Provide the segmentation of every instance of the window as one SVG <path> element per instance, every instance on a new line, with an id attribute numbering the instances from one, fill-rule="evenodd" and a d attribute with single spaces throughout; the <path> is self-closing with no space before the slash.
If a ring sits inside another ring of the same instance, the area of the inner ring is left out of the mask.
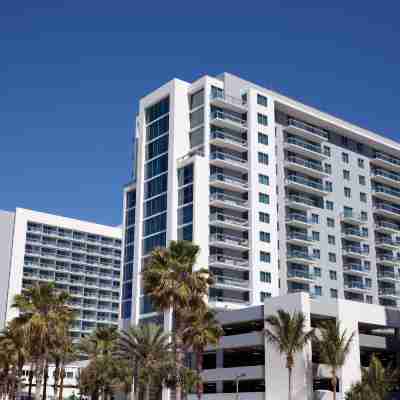
<path id="1" fill-rule="evenodd" d="M 264 302 L 265 299 L 271 297 L 271 293 L 265 292 L 260 292 L 260 301 L 263 302 Z"/>
<path id="2" fill-rule="evenodd" d="M 270 263 L 271 259 L 271 256 L 269 252 L 260 251 L 260 261 L 266 263 Z"/>
<path id="3" fill-rule="evenodd" d="M 320 259 L 320 250 L 318 249 L 313 249 L 313 254 L 314 258 Z"/>
<path id="4" fill-rule="evenodd" d="M 335 220 L 331 218 L 327 218 L 327 226 L 333 228 L 335 224 L 334 221 Z"/>
<path id="5" fill-rule="evenodd" d="M 332 192 L 333 191 L 333 187 L 332 182 L 326 181 L 325 182 L 325 190 L 329 192 Z"/>
<path id="6" fill-rule="evenodd" d="M 260 192 L 259 195 L 259 202 L 265 204 L 269 204 L 270 198 L 269 200 L 269 195 Z"/>
<path id="7" fill-rule="evenodd" d="M 268 158 L 268 154 L 260 152 L 258 152 L 258 162 L 262 164 L 268 165 L 269 162 Z"/>
<path id="8" fill-rule="evenodd" d="M 372 280 L 370 278 L 366 278 L 365 281 L 365 283 L 366 287 L 371 288 L 372 286 Z"/>
<path id="9" fill-rule="evenodd" d="M 336 263 L 336 254 L 334 253 L 330 253 L 332 252 L 328 253 L 328 256 L 329 262 Z"/>
<path id="10" fill-rule="evenodd" d="M 350 171 L 348 170 L 343 170 L 343 179 L 348 180 L 350 180 Z"/>
<path id="11" fill-rule="evenodd" d="M 318 224 L 319 222 L 319 215 L 317 214 L 313 214 L 312 213 L 311 218 L 313 224 Z"/>
<path id="12" fill-rule="evenodd" d="M 373 303 L 373 297 L 371 295 L 367 295 L 366 298 L 366 303 L 371 304 Z"/>
<path id="13" fill-rule="evenodd" d="M 371 268 L 371 262 L 369 261 L 364 261 L 364 265 L 365 269 L 369 271 Z"/>
<path id="14" fill-rule="evenodd" d="M 259 174 L 258 176 L 258 180 L 260 184 L 267 185 L 269 185 L 269 177 L 267 175 Z"/>
<path id="15" fill-rule="evenodd" d="M 271 283 L 271 276 L 270 272 L 268 272 L 260 271 L 260 281 L 263 282 L 267 283 Z"/>
<path id="16" fill-rule="evenodd" d="M 317 277 L 321 277 L 321 268 L 317 267 L 314 267 L 314 275 Z"/>
<path id="17" fill-rule="evenodd" d="M 360 158 L 358 158 L 358 167 L 360 168 L 364 168 L 364 160 Z"/>
<path id="18" fill-rule="evenodd" d="M 363 247 L 363 251 L 367 254 L 369 254 L 370 250 L 370 248 L 368 244 L 363 244 L 362 249 Z"/>
<path id="19" fill-rule="evenodd" d="M 267 97 L 263 96 L 264 95 L 257 94 L 257 104 L 262 106 L 267 107 Z"/>
<path id="20" fill-rule="evenodd" d="M 257 117 L 259 125 L 260 124 L 266 126 L 268 125 L 268 117 L 266 115 L 259 113 L 258 113 Z"/>
<path id="21" fill-rule="evenodd" d="M 312 239 L 315 241 L 319 241 L 320 239 L 320 233 L 316 231 L 313 231 L 312 234 Z"/>
<path id="22" fill-rule="evenodd" d="M 367 221 L 368 219 L 368 213 L 364 211 L 361 211 L 361 218 L 363 221 Z"/>
<path id="23" fill-rule="evenodd" d="M 349 163 L 349 155 L 348 153 L 344 153 L 343 151 L 342 156 L 342 161 L 345 163 Z"/>
<path id="24" fill-rule="evenodd" d="M 333 280 L 337 280 L 337 272 L 333 270 L 330 270 L 329 273 L 330 279 Z"/>
<path id="25" fill-rule="evenodd" d="M 331 174 L 332 172 L 332 168 L 331 164 L 325 163 L 324 167 L 325 171 L 325 173 Z"/>
<path id="26" fill-rule="evenodd" d="M 326 203 L 326 209 L 331 210 L 335 209 L 334 208 L 334 203 L 331 201 L 327 200 Z"/>
<path id="27" fill-rule="evenodd" d="M 190 108 L 191 110 L 200 106 L 203 105 L 204 101 L 204 89 L 202 89 L 198 91 L 191 95 L 190 96 Z"/>
<path id="28" fill-rule="evenodd" d="M 367 194 L 363 192 L 360 192 L 360 201 L 366 203 L 367 201 Z"/>
<path id="29" fill-rule="evenodd" d="M 335 236 L 331 235 L 328 235 L 328 243 L 332 245 L 335 245 Z"/>
<path id="30" fill-rule="evenodd" d="M 270 233 L 262 231 L 260 231 L 259 235 L 260 241 L 267 242 L 269 243 L 270 241 Z"/>
<path id="31" fill-rule="evenodd" d="M 331 298 L 338 298 L 338 293 L 337 289 L 330 289 L 330 292 Z"/>
<path id="32" fill-rule="evenodd" d="M 325 155 L 330 157 L 331 155 L 331 150 L 329 146 L 324 146 L 323 149 L 323 151 Z"/>
<path id="33" fill-rule="evenodd" d="M 364 186 L 365 184 L 366 186 L 366 180 L 365 176 L 361 175 L 359 175 L 359 184 Z"/>
<path id="34" fill-rule="evenodd" d="M 315 286 L 314 289 L 314 294 L 317 296 L 322 296 L 322 287 L 320 286 Z"/>
<path id="35" fill-rule="evenodd" d="M 270 221 L 270 215 L 267 213 L 263 212 L 259 212 L 259 221 L 265 223 L 269 223 Z"/>
<path id="36" fill-rule="evenodd" d="M 258 132 L 258 143 L 265 145 L 268 145 L 268 135 L 264 134 L 265 133 Z"/>
<path id="37" fill-rule="evenodd" d="M 351 198 L 351 189 L 347 187 L 345 187 L 344 190 L 344 196 L 347 198 Z"/>

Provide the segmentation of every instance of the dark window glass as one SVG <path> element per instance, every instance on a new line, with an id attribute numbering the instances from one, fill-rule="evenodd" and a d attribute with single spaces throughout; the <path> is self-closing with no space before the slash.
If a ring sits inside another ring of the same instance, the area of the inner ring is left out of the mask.
<path id="1" fill-rule="evenodd" d="M 190 185 L 179 190 L 178 197 L 178 205 L 182 205 L 184 204 L 191 203 L 193 200 L 193 187 L 194 186 Z"/>
<path id="2" fill-rule="evenodd" d="M 146 123 L 148 123 L 152 121 L 169 112 L 169 97 L 166 97 L 166 98 L 151 106 L 146 109 Z"/>
<path id="3" fill-rule="evenodd" d="M 154 310 L 150 299 L 149 296 L 142 296 L 140 299 L 140 312 L 141 314 L 153 312 Z"/>
<path id="4" fill-rule="evenodd" d="M 157 195 L 166 191 L 167 191 L 167 174 L 163 174 L 163 175 L 157 177 L 145 183 L 144 197 L 147 198 L 153 197 Z"/>
<path id="5" fill-rule="evenodd" d="M 147 163 L 145 168 L 145 179 L 148 179 L 160 174 L 168 170 L 168 154 L 164 154 L 164 155 L 153 160 Z"/>
<path id="6" fill-rule="evenodd" d="M 132 282 L 125 282 L 122 286 L 122 299 L 124 300 L 133 298 L 132 297 Z"/>
<path id="7" fill-rule="evenodd" d="M 122 302 L 121 311 L 122 320 L 123 319 L 129 319 L 131 316 L 131 312 L 132 302 L 129 300 L 127 301 Z"/>
<path id="8" fill-rule="evenodd" d="M 125 260 L 123 261 L 128 262 L 133 261 L 134 257 L 134 248 L 133 244 L 131 245 L 126 247 L 125 250 Z"/>
<path id="9" fill-rule="evenodd" d="M 155 157 L 160 154 L 162 154 L 168 151 L 169 137 L 169 135 L 165 135 L 158 139 L 153 141 L 146 146 L 146 160 L 151 159 Z"/>
<path id="10" fill-rule="evenodd" d="M 146 238 L 143 242 L 143 253 L 146 254 L 153 250 L 154 248 L 159 247 L 165 247 L 166 245 L 166 233 L 165 232 Z"/>
<path id="11" fill-rule="evenodd" d="M 135 231 L 134 227 L 133 227 L 126 229 L 125 244 L 133 243 L 135 235 Z"/>
<path id="12" fill-rule="evenodd" d="M 202 105 L 203 103 L 204 105 L 204 89 L 202 89 L 191 95 L 190 96 L 190 109 L 193 109 Z"/>
<path id="13" fill-rule="evenodd" d="M 178 225 L 181 225 L 192 222 L 193 212 L 193 206 L 191 205 L 187 205 L 189 206 L 182 207 L 182 208 L 178 210 Z"/>
<path id="14" fill-rule="evenodd" d="M 135 223 L 135 208 L 132 208 L 132 209 L 126 212 L 126 226 L 134 225 Z"/>
<path id="15" fill-rule="evenodd" d="M 190 114 L 190 127 L 191 129 L 199 125 L 203 124 L 204 120 L 204 110 L 205 109 L 201 108 L 195 111 Z"/>
<path id="16" fill-rule="evenodd" d="M 192 241 L 193 239 L 193 225 L 191 224 L 178 229 L 178 240 Z"/>
<path id="17" fill-rule="evenodd" d="M 152 140 L 162 135 L 167 132 L 168 132 L 169 128 L 169 115 L 168 115 L 156 121 L 150 125 L 146 127 L 146 136 L 148 141 Z"/>
<path id="18" fill-rule="evenodd" d="M 126 281 L 132 280 L 133 272 L 133 263 L 127 263 L 124 265 L 123 272 L 123 280 Z"/>
<path id="19" fill-rule="evenodd" d="M 166 213 L 162 214 L 144 221 L 143 223 L 144 227 L 144 236 L 147 236 L 157 232 L 164 231 L 166 228 Z"/>
<path id="20" fill-rule="evenodd" d="M 131 208 L 135 206 L 136 204 L 136 190 L 132 190 L 134 191 L 128 191 L 126 195 L 126 202 L 127 208 Z"/>
<path id="21" fill-rule="evenodd" d="M 146 202 L 145 203 L 145 208 L 144 213 L 145 218 L 158 213 L 164 210 L 166 210 L 167 206 L 167 194 L 164 194 L 160 196 Z"/>
<path id="22" fill-rule="evenodd" d="M 184 167 L 185 168 L 180 168 L 178 171 L 178 185 L 181 186 L 188 184 L 192 182 L 193 182 L 193 164 L 191 164 Z"/>

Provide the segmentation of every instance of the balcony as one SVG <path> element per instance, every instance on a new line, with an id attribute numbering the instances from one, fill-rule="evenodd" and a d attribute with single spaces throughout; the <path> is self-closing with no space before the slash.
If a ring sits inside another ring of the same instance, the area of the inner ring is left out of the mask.
<path id="1" fill-rule="evenodd" d="M 310 264 L 314 264 L 318 261 L 313 255 L 303 251 L 293 250 L 289 250 L 287 253 L 287 260 L 294 263 L 302 264 L 306 265 Z"/>
<path id="2" fill-rule="evenodd" d="M 344 228 L 342 232 L 344 239 L 351 241 L 355 241 L 360 242 L 366 240 L 368 236 L 367 233 L 362 231 L 362 230 L 355 228 Z"/>
<path id="3" fill-rule="evenodd" d="M 309 227 L 313 224 L 312 220 L 307 217 L 308 216 L 303 214 L 297 213 L 291 213 L 287 215 L 286 220 L 286 224 L 292 226 L 300 227 L 303 228 L 307 228 Z"/>
<path id="4" fill-rule="evenodd" d="M 373 190 L 374 196 L 381 199 L 393 202 L 398 203 L 400 204 L 400 190 L 391 188 L 384 186 L 376 186 L 371 190 Z"/>
<path id="5" fill-rule="evenodd" d="M 341 218 L 342 222 L 353 225 L 357 225 L 364 224 L 367 222 L 365 219 L 363 219 L 360 213 L 350 212 L 351 211 L 347 211 L 342 213 L 341 214 Z"/>
<path id="6" fill-rule="evenodd" d="M 372 164 L 377 165 L 382 167 L 386 167 L 398 172 L 400 172 L 400 159 L 391 156 L 383 153 L 377 152 L 374 156 L 370 161 Z"/>
<path id="7" fill-rule="evenodd" d="M 367 267 L 362 265 L 363 264 L 350 263 L 349 264 L 345 264 L 343 265 L 343 269 L 346 274 L 350 274 L 359 276 L 363 276 L 367 275 L 371 272 L 370 268 Z"/>
<path id="8" fill-rule="evenodd" d="M 398 207 L 393 206 L 389 204 L 383 203 L 377 203 L 373 206 L 373 210 L 375 214 L 381 215 L 389 218 L 393 218 L 395 219 L 400 220 L 400 208 Z"/>
<path id="9" fill-rule="evenodd" d="M 301 176 L 295 175 L 288 175 L 285 182 L 287 186 L 294 189 L 321 196 L 328 194 L 324 189 L 323 184 Z"/>
<path id="10" fill-rule="evenodd" d="M 377 276 L 379 281 L 395 283 L 400 281 L 400 275 L 397 273 L 393 271 L 378 271 Z"/>
<path id="11" fill-rule="evenodd" d="M 247 131 L 247 121 L 239 117 L 233 115 L 226 112 L 220 111 L 212 111 L 211 114 L 211 123 L 215 126 L 222 128 L 230 129 L 242 133 Z"/>
<path id="12" fill-rule="evenodd" d="M 240 157 L 219 151 L 215 151 L 210 154 L 210 164 L 223 168 L 228 168 L 242 172 L 248 172 L 248 161 Z"/>
<path id="13" fill-rule="evenodd" d="M 313 141 L 322 142 L 329 140 L 329 133 L 323 129 L 319 128 L 307 123 L 297 120 L 293 118 L 289 118 L 287 127 L 285 127 L 285 131 L 296 135 L 301 136 L 307 139 L 312 139 Z"/>
<path id="14" fill-rule="evenodd" d="M 392 266 L 396 267 L 399 265 L 400 261 L 400 257 L 394 256 L 390 254 L 383 254 L 379 255 L 379 253 L 376 257 L 377 263 L 386 266 Z"/>
<path id="15" fill-rule="evenodd" d="M 379 297 L 391 299 L 395 298 L 396 299 L 400 297 L 400 292 L 395 289 L 395 287 L 392 288 L 388 287 L 386 288 L 379 288 L 379 289 L 378 293 Z"/>
<path id="16" fill-rule="evenodd" d="M 368 251 L 365 250 L 358 246 L 345 246 L 342 251 L 343 255 L 343 256 L 355 258 L 363 258 L 368 256 L 369 255 Z"/>
<path id="17" fill-rule="evenodd" d="M 296 208 L 302 210 L 307 210 L 316 207 L 318 207 L 318 202 L 308 197 L 299 195 L 288 195 L 285 200 L 286 200 L 286 204 L 291 207 Z"/>
<path id="18" fill-rule="evenodd" d="M 375 243 L 375 245 L 378 249 L 379 248 L 392 251 L 398 250 L 398 249 L 400 246 L 400 241 L 393 240 L 392 238 L 388 237 L 383 237 L 379 238 L 376 238 Z"/>
<path id="19" fill-rule="evenodd" d="M 210 225 L 216 226 L 224 228 L 240 230 L 240 231 L 244 231 L 248 229 L 249 223 L 247 219 L 232 216 L 220 213 L 214 213 L 210 215 Z"/>
<path id="20" fill-rule="evenodd" d="M 228 276 L 214 275 L 215 283 L 215 285 L 220 286 L 233 286 L 238 289 L 242 288 L 246 288 L 247 289 L 249 285 L 249 281 L 247 280 L 230 277 Z"/>
<path id="21" fill-rule="evenodd" d="M 209 257 L 209 265 L 215 267 L 226 268 L 239 269 L 248 270 L 249 266 L 249 262 L 247 259 L 241 258 L 232 257 L 223 255 L 213 255 Z"/>
<path id="22" fill-rule="evenodd" d="M 318 162 L 304 159 L 300 157 L 292 156 L 286 156 L 285 163 L 286 167 L 298 172 L 304 173 L 310 176 L 317 178 L 321 178 L 327 176 L 328 174 L 324 172 L 322 165 Z"/>
<path id="23" fill-rule="evenodd" d="M 289 281 L 303 283 L 311 283 L 315 281 L 315 276 L 309 272 L 308 271 L 296 270 L 290 269 L 292 270 L 288 270 L 287 275 L 288 282 Z"/>
<path id="24" fill-rule="evenodd" d="M 240 192 L 248 192 L 248 181 L 240 178 L 227 175 L 221 173 L 217 173 L 210 176 L 210 185 L 223 189 Z"/>
<path id="25" fill-rule="evenodd" d="M 400 174 L 395 173 L 386 171 L 382 169 L 375 169 L 371 171 L 372 178 L 373 180 L 384 184 L 395 185 L 399 187 L 400 187 Z"/>
<path id="26" fill-rule="evenodd" d="M 378 232 L 388 234 L 400 234 L 400 225 L 395 223 L 383 220 L 378 220 L 375 224 L 375 230 Z"/>
<path id="27" fill-rule="evenodd" d="M 217 304 L 220 303 L 230 303 L 235 306 L 243 306 L 249 303 L 249 301 L 242 298 L 237 298 L 226 296 L 210 296 L 209 299 L 209 304 L 214 308 L 225 308 L 225 304 Z"/>
<path id="28" fill-rule="evenodd" d="M 210 132 L 210 144 L 221 146 L 232 149 L 232 150 L 245 151 L 247 150 L 248 144 L 247 140 L 235 135 L 230 134 L 221 130 L 215 130 Z"/>
<path id="29" fill-rule="evenodd" d="M 210 96 L 210 103 L 217 107 L 230 109 L 236 112 L 243 113 L 247 111 L 247 101 L 244 99 L 228 95 L 223 91 L 213 91 Z"/>
<path id="30" fill-rule="evenodd" d="M 222 207 L 234 210 L 243 211 L 248 210 L 248 200 L 242 199 L 234 196 L 230 196 L 223 193 L 213 193 L 210 197 L 210 205 L 220 207 Z"/>
<path id="31" fill-rule="evenodd" d="M 211 246 L 217 246 L 221 248 L 226 248 L 236 250 L 247 250 L 249 246 L 249 242 L 248 239 L 228 235 L 224 234 L 215 233 L 210 235 L 209 241 Z"/>
<path id="32" fill-rule="evenodd" d="M 291 244 L 303 246 L 311 245 L 314 241 L 311 236 L 308 236 L 307 234 L 299 232 L 295 232 L 291 231 L 293 232 L 288 232 L 287 237 L 287 242 Z"/>
<path id="33" fill-rule="evenodd" d="M 349 282 L 344 282 L 344 290 L 353 292 L 358 293 L 370 292 L 373 289 L 370 287 L 366 286 L 363 282 L 355 281 L 351 281 Z"/>
<path id="34" fill-rule="evenodd" d="M 322 151 L 322 146 L 309 143 L 299 138 L 295 137 L 287 137 L 285 144 L 286 149 L 296 153 L 313 159 L 320 160 L 326 159 L 327 157 Z"/>

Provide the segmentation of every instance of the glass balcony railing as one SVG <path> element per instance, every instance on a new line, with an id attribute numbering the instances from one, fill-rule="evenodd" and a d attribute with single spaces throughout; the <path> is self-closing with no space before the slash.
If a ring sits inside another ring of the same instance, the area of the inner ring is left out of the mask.
<path id="1" fill-rule="evenodd" d="M 307 168 L 312 169 L 319 172 L 323 172 L 323 168 L 321 164 L 319 163 L 308 160 L 306 160 L 302 158 L 294 156 L 288 156 L 286 159 L 288 162 L 303 166 Z"/>
<path id="2" fill-rule="evenodd" d="M 248 239 L 232 236 L 224 234 L 215 233 L 210 235 L 210 241 L 222 242 L 228 244 L 236 245 L 240 246 L 247 247 L 249 243 Z"/>
<path id="3" fill-rule="evenodd" d="M 223 193 L 214 193 L 210 195 L 210 201 L 220 201 L 230 205 L 233 205 L 243 207 L 247 207 L 248 205 L 248 200 L 243 199 L 233 196 L 228 195 Z"/>
<path id="4" fill-rule="evenodd" d="M 387 221 L 380 220 L 382 221 L 376 221 L 375 227 L 376 229 L 383 228 L 390 229 L 388 230 L 400 231 L 400 225 Z"/>
<path id="5" fill-rule="evenodd" d="M 370 268 L 365 266 L 361 264 L 349 263 L 351 264 L 345 264 L 343 265 L 343 269 L 346 271 L 364 273 L 368 273 L 370 272 Z"/>
<path id="6" fill-rule="evenodd" d="M 243 127 L 247 127 L 247 121 L 239 117 L 232 115 L 232 114 L 221 111 L 213 111 L 211 114 L 211 119 L 228 120 L 226 121 L 232 122 Z"/>
<path id="7" fill-rule="evenodd" d="M 225 132 L 217 130 L 211 131 L 211 139 L 220 139 L 226 142 L 238 145 L 245 147 L 247 147 L 247 140 L 237 136 L 229 134 Z"/>
<path id="8" fill-rule="evenodd" d="M 234 225 L 243 226 L 248 226 L 248 220 L 243 218 L 236 217 L 220 213 L 214 213 L 210 215 L 210 222 L 221 222 Z"/>
<path id="9" fill-rule="evenodd" d="M 400 246 L 400 240 L 394 240 L 391 238 L 378 238 L 375 240 L 375 244 L 378 245 L 383 245 L 396 246 Z"/>
<path id="10" fill-rule="evenodd" d="M 229 95 L 228 95 L 223 91 L 214 91 L 210 94 L 211 99 L 219 99 L 234 105 L 243 107 L 247 105 L 247 100 L 244 98 L 239 98 Z"/>
<path id="11" fill-rule="evenodd" d="M 240 178 L 227 175 L 220 173 L 215 173 L 217 174 L 212 174 L 210 177 L 210 181 L 216 182 L 214 181 L 223 182 L 230 184 L 236 185 L 244 187 L 248 187 L 248 181 Z"/>
<path id="12" fill-rule="evenodd" d="M 298 278 L 310 280 L 314 280 L 316 276 L 307 271 L 297 270 L 288 270 L 287 275 L 288 278 Z"/>
<path id="13" fill-rule="evenodd" d="M 288 175 L 286 179 L 288 184 L 289 183 L 298 183 L 309 187 L 315 189 L 323 191 L 324 190 L 323 185 L 322 183 L 316 182 L 310 179 L 295 175 Z"/>
<path id="14" fill-rule="evenodd" d="M 392 180 L 399 182 L 400 182 L 400 175 L 395 173 L 390 172 L 380 169 L 375 169 L 370 173 L 375 176 L 379 176 Z"/>
<path id="15" fill-rule="evenodd" d="M 318 205 L 316 201 L 307 197 L 298 195 L 290 195 L 286 197 L 286 200 L 290 202 L 299 203 L 313 207 L 317 207 Z"/>
<path id="16" fill-rule="evenodd" d="M 400 190 L 397 190 L 382 186 L 377 186 L 373 188 L 373 191 L 376 193 L 381 193 L 400 198 Z"/>
<path id="17" fill-rule="evenodd" d="M 384 153 L 378 152 L 376 152 L 374 156 L 375 159 L 381 160 L 394 165 L 400 167 L 400 159 L 393 157 Z"/>
<path id="18" fill-rule="evenodd" d="M 235 278 L 226 276 L 214 275 L 215 280 L 218 285 L 218 283 L 220 284 L 236 286 L 244 287 L 248 287 L 249 283 L 249 281 L 242 279 Z"/>
<path id="19" fill-rule="evenodd" d="M 293 118 L 289 118 L 288 125 L 294 127 L 299 128 L 310 133 L 321 137 L 325 139 L 329 139 L 329 133 L 326 131 L 322 129 L 306 123 L 295 119 Z"/>
<path id="20" fill-rule="evenodd" d="M 244 166 L 247 166 L 248 161 L 246 159 L 226 153 L 217 151 L 210 153 L 210 159 L 213 160 L 221 160 L 235 163 L 240 164 Z"/>
<path id="21" fill-rule="evenodd" d="M 391 263 L 395 263 L 400 262 L 400 257 L 389 254 L 383 254 L 379 255 L 379 253 L 376 257 L 378 262 L 384 262 L 386 261 Z"/>
<path id="22" fill-rule="evenodd" d="M 380 210 L 386 211 L 400 215 L 400 208 L 384 203 L 377 203 L 374 205 L 374 209 L 379 211 Z"/>
<path id="23" fill-rule="evenodd" d="M 378 292 L 379 295 L 387 295 L 399 297 L 400 296 L 400 292 L 398 291 L 393 287 L 394 288 L 380 288 Z"/>
<path id="24" fill-rule="evenodd" d="M 293 137 L 288 137 L 287 139 L 287 143 L 302 147 L 303 148 L 310 151 L 317 153 L 322 154 L 322 150 L 321 146 L 309 143 L 300 139 Z"/>
<path id="25" fill-rule="evenodd" d="M 356 246 L 345 246 L 343 249 L 344 252 L 347 253 L 353 253 L 361 255 L 367 255 L 369 254 L 368 250 L 366 250 L 360 247 Z"/>
<path id="26" fill-rule="evenodd" d="M 314 241 L 312 237 L 306 234 L 298 232 L 288 232 L 287 236 L 287 240 L 299 240 L 308 242 L 312 242 Z"/>
<path id="27" fill-rule="evenodd" d="M 377 273 L 378 278 L 383 278 L 394 279 L 398 280 L 400 277 L 400 275 L 399 274 L 394 272 L 395 271 L 378 271 L 378 275 Z"/>
<path id="28" fill-rule="evenodd" d="M 287 215 L 286 220 L 288 222 L 299 222 L 307 224 L 311 224 L 312 222 L 313 221 L 306 216 L 306 215 L 296 213 L 292 213 Z"/>
<path id="29" fill-rule="evenodd" d="M 345 282 L 344 284 L 344 288 L 347 289 L 354 289 L 367 290 L 371 290 L 371 288 L 370 287 L 365 285 L 363 282 L 353 281 L 351 282 Z"/>
<path id="30" fill-rule="evenodd" d="M 244 304 L 248 303 L 248 301 L 244 299 L 240 298 L 236 298 L 224 296 L 210 296 L 209 301 L 212 302 L 222 302 L 233 303 Z"/>
<path id="31" fill-rule="evenodd" d="M 287 252 L 287 258 L 299 258 L 309 260 L 311 261 L 316 260 L 316 257 L 306 252 L 300 251 L 292 250 Z"/>
<path id="32" fill-rule="evenodd" d="M 223 255 L 211 255 L 209 259 L 209 263 L 212 264 L 216 263 L 223 264 L 231 266 L 235 266 L 244 268 L 248 268 L 249 266 L 249 262 L 247 259 L 239 258 L 232 257 Z"/>
<path id="33" fill-rule="evenodd" d="M 363 231 L 363 230 L 356 229 L 350 228 L 345 228 L 347 229 L 343 229 L 343 234 L 347 236 L 354 236 L 362 238 L 364 238 L 368 237 L 368 233 Z"/>
<path id="34" fill-rule="evenodd" d="M 366 222 L 367 220 L 361 213 L 357 213 L 349 210 L 350 211 L 345 211 L 342 213 L 341 214 L 341 218 L 344 219 L 348 219 L 358 221 L 362 223 L 362 222 Z"/>

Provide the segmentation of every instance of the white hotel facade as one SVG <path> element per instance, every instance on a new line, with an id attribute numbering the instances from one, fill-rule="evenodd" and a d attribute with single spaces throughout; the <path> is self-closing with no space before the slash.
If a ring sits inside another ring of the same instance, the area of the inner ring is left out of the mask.
<path id="1" fill-rule="evenodd" d="M 233 309 L 262 304 L 265 298 L 296 292 L 308 292 L 313 299 L 343 299 L 397 308 L 400 300 L 399 284 L 400 244 L 400 144 L 230 74 L 225 73 L 217 77 L 205 76 L 192 83 L 174 79 L 141 99 L 136 123 L 134 172 L 132 181 L 124 189 L 124 231 L 122 293 L 122 323 L 155 316 L 147 298 L 141 291 L 140 274 L 147 257 L 154 247 L 167 245 L 169 240 L 181 239 L 191 240 L 202 248 L 197 265 L 208 268 L 216 276 L 216 284 L 210 289 L 209 303 L 219 309 Z"/>
<path id="2" fill-rule="evenodd" d="M 76 314 L 71 331 L 72 339 L 77 340 L 93 331 L 98 326 L 118 325 L 120 297 L 121 263 L 121 244 L 122 232 L 120 227 L 112 227 L 75 219 L 25 209 L 17 208 L 14 212 L 0 211 L 0 264 L 2 276 L 0 284 L 0 328 L 17 315 L 17 310 L 12 307 L 14 296 L 37 282 L 54 282 L 57 289 L 67 291 L 71 297 L 70 303 Z"/>

